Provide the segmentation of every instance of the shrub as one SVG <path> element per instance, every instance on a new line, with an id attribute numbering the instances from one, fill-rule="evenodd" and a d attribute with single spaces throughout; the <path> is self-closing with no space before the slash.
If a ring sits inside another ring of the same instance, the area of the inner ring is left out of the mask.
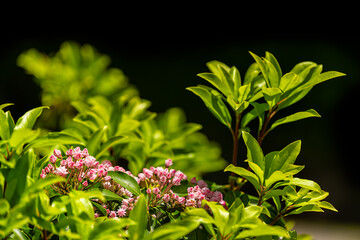
<path id="1" fill-rule="evenodd" d="M 230 67 L 218 61 L 207 63 L 210 72 L 197 74 L 213 86 L 200 85 L 187 88 L 201 99 L 212 114 L 228 128 L 233 138 L 233 155 L 231 164 L 227 165 L 217 144 L 209 141 L 204 134 L 199 132 L 201 125 L 187 122 L 182 110 L 174 107 L 161 115 L 148 111 L 151 102 L 140 98 L 123 76 L 114 80 L 124 82 L 120 90 L 109 85 L 100 87 L 105 78 L 121 70 L 105 70 L 110 58 L 99 54 L 89 45 L 83 46 L 67 42 L 53 58 L 33 50 L 23 53 L 19 58 L 19 64 L 35 77 L 42 88 L 44 105 L 27 112 L 15 122 L 9 111 L 3 111 L 12 104 L 0 104 L 0 237 L 4 239 L 12 238 L 29 239 L 262 239 L 303 239 L 286 221 L 287 216 L 310 212 L 321 212 L 325 209 L 337 211 L 330 203 L 324 200 L 329 194 L 312 180 L 295 177 L 305 167 L 294 164 L 301 150 L 301 140 L 292 142 L 280 150 L 264 153 L 260 145 L 272 130 L 281 125 L 311 117 L 321 117 L 316 111 L 311 109 L 291 114 L 286 117 L 275 119 L 276 113 L 298 102 L 316 85 L 344 74 L 334 71 L 322 72 L 322 66 L 312 62 L 303 62 L 296 65 L 290 72 L 283 74 L 279 64 L 274 56 L 268 52 L 263 58 L 251 53 L 255 61 L 248 69 L 242 81 L 237 67 Z M 39 118 L 43 112 L 59 111 L 54 106 L 60 102 L 67 106 L 61 110 L 69 117 L 59 125 L 61 131 L 33 129 L 36 120 L 42 128 L 50 126 L 40 122 L 47 120 Z M 79 95 L 70 100 L 50 87 L 54 82 L 63 79 L 64 83 L 58 82 L 60 87 L 75 76 L 79 76 Z M 228 185 L 218 185 L 201 179 L 202 174 L 219 170 L 231 173 Z M 238 161 L 238 146 L 240 138 L 244 141 L 248 158 L 243 162 Z M 243 192 L 244 184 L 250 184 L 255 189 L 256 195 Z M 249 129 L 249 123 L 258 119 L 257 129 Z M 82 89 L 85 80 L 93 83 Z M 73 114 L 64 110 L 72 108 Z"/>

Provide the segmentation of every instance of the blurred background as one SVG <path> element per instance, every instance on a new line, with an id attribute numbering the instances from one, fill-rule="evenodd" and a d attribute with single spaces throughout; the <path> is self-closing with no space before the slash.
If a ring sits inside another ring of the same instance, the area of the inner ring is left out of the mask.
<path id="1" fill-rule="evenodd" d="M 64 41 L 72 40 L 82 44 L 89 44 L 96 48 L 100 53 L 108 55 L 111 59 L 110 66 L 121 69 L 132 84 L 138 88 L 141 97 L 152 102 L 150 110 L 154 112 L 162 112 L 171 107 L 180 107 L 185 111 L 188 122 L 194 122 L 203 125 L 202 132 L 206 134 L 210 140 L 218 142 L 222 148 L 222 156 L 230 162 L 232 151 L 232 140 L 229 131 L 215 119 L 205 107 L 199 98 L 185 89 L 186 87 L 206 83 L 195 74 L 208 71 L 205 63 L 214 59 L 238 68 L 243 77 L 250 64 L 254 62 L 248 51 L 264 57 L 265 51 L 272 52 L 279 62 L 283 73 L 289 72 L 294 65 L 302 61 L 313 61 L 324 66 L 324 71 L 339 71 L 347 74 L 347 76 L 328 81 L 315 87 L 306 97 L 279 115 L 314 108 L 323 118 L 311 118 L 282 126 L 270 133 L 263 143 L 264 152 L 279 150 L 297 139 L 302 139 L 302 150 L 296 164 L 306 165 L 305 169 L 299 174 L 301 178 L 311 179 L 319 183 L 322 188 L 331 193 L 327 200 L 338 209 L 339 213 L 312 214 L 306 213 L 296 219 L 350 224 L 360 224 L 360 208 L 356 206 L 360 195 L 360 181 L 358 149 L 359 142 L 358 107 L 356 100 L 360 91 L 360 55 L 359 35 L 347 36 L 314 34 L 305 36 L 280 34 L 274 35 L 223 35 L 219 36 L 206 31 L 201 33 L 182 31 L 165 32 L 149 29 L 148 31 L 111 33 L 103 32 L 99 33 L 69 32 L 13 33 L 2 39 L 0 54 L 0 103 L 12 102 L 16 104 L 10 108 L 15 119 L 30 109 L 41 105 L 40 88 L 33 80 L 33 76 L 27 75 L 23 69 L 17 66 L 16 59 L 22 53 L 32 47 L 47 54 L 56 53 Z M 217 173 L 204 178 L 223 183 L 222 173 Z M 239 160 L 245 160 L 246 153 L 242 145 Z"/>

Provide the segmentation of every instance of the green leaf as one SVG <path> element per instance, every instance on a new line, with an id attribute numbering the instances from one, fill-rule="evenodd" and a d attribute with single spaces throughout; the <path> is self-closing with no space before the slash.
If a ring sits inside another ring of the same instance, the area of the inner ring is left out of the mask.
<path id="1" fill-rule="evenodd" d="M 295 215 L 300 214 L 304 212 L 324 212 L 321 208 L 316 205 L 318 204 L 316 204 L 310 203 L 312 204 L 308 204 L 294 210 L 289 213 L 288 213 L 283 216 Z"/>
<path id="2" fill-rule="evenodd" d="M 103 196 L 104 196 L 107 201 L 115 201 L 113 200 L 122 201 L 123 199 L 123 197 L 121 197 L 115 193 L 106 189 L 102 189 L 101 192 Z"/>
<path id="3" fill-rule="evenodd" d="M 237 89 L 239 89 L 241 85 L 241 78 L 240 74 L 238 70 L 234 65 L 230 70 L 229 73 L 234 83 L 234 89 L 235 99 L 238 96 L 237 91 Z"/>
<path id="4" fill-rule="evenodd" d="M 202 206 L 206 206 L 205 205 L 209 206 L 213 214 L 215 222 L 214 223 L 218 228 L 221 234 L 223 235 L 225 233 L 227 226 L 228 228 L 227 224 L 229 220 L 229 212 L 226 210 L 225 210 L 223 206 L 216 202 L 210 202 L 206 200 L 203 200 L 202 202 Z"/>
<path id="5" fill-rule="evenodd" d="M 264 155 L 262 150 L 258 142 L 257 141 L 250 133 L 243 131 L 242 134 L 245 144 L 247 148 L 247 157 L 249 161 L 254 163 L 258 165 L 263 171 L 265 170 L 265 166 Z"/>
<path id="6" fill-rule="evenodd" d="M 7 120 L 6 115 L 1 109 L 0 111 L 0 138 L 4 140 L 6 140 L 10 138 L 10 132 L 9 125 Z"/>
<path id="7" fill-rule="evenodd" d="M 46 177 L 47 178 L 37 180 L 36 182 L 29 187 L 25 189 L 26 193 L 35 193 L 41 191 L 42 191 L 47 187 L 53 184 L 60 182 L 65 182 L 66 180 L 66 178 L 60 177 L 48 177 L 50 176 Z"/>
<path id="8" fill-rule="evenodd" d="M 258 56 L 255 54 L 251 52 L 249 52 L 256 62 L 262 73 L 266 83 L 268 87 L 272 87 L 271 82 L 270 84 L 269 78 L 267 74 L 266 67 L 267 67 L 263 60 Z"/>
<path id="9" fill-rule="evenodd" d="M 230 114 L 226 106 L 219 96 L 216 96 L 213 94 L 207 89 L 199 85 L 200 86 L 192 87 L 188 87 L 187 90 L 191 91 L 202 99 L 205 104 L 212 114 L 222 123 L 230 129 L 231 129 L 231 125 L 232 119 Z"/>
<path id="10" fill-rule="evenodd" d="M 264 184 L 264 171 L 256 164 L 252 162 L 248 161 L 247 161 L 250 167 L 253 171 L 258 177 L 261 184 Z"/>
<path id="11" fill-rule="evenodd" d="M 279 181 L 285 180 L 286 179 L 286 175 L 282 172 L 280 171 L 277 171 L 273 172 L 270 176 L 270 177 L 265 180 L 265 185 L 268 189 L 269 188 L 275 183 Z"/>
<path id="12" fill-rule="evenodd" d="M 99 129 L 91 135 L 89 139 L 86 144 L 86 146 L 88 150 L 89 153 L 96 153 L 101 143 L 103 137 L 105 133 L 108 129 L 108 127 L 106 124 L 105 126 Z"/>
<path id="13" fill-rule="evenodd" d="M 257 227 L 253 229 L 247 230 L 245 230 L 239 233 L 236 237 L 236 239 L 241 238 L 255 237 L 266 236 L 274 236 L 285 237 L 289 237 L 288 231 L 282 227 L 278 226 L 272 226 L 264 224 L 262 224 Z"/>
<path id="14" fill-rule="evenodd" d="M 311 190 L 322 193 L 320 192 L 322 191 L 319 185 L 315 182 L 311 180 L 296 178 L 294 178 L 290 180 L 290 182 L 286 185 L 293 185 L 301 187 L 307 189 Z"/>
<path id="15" fill-rule="evenodd" d="M 322 73 L 311 79 L 307 82 L 296 88 L 292 94 L 305 90 L 307 88 L 312 87 L 325 81 L 338 77 L 345 76 L 346 74 L 340 72 L 334 71 L 330 71 Z"/>
<path id="16" fill-rule="evenodd" d="M 6 199 L 5 198 L 1 198 L 0 201 L 0 216 L 5 215 L 10 209 L 10 205 Z"/>
<path id="17" fill-rule="evenodd" d="M 263 94 L 265 99 L 269 106 L 269 109 L 273 108 L 280 100 L 281 98 L 282 92 L 279 88 L 275 87 L 271 87 L 273 88 L 263 88 L 262 91 Z"/>
<path id="18" fill-rule="evenodd" d="M 269 130 L 270 131 L 277 127 L 277 126 L 281 126 L 280 125 L 292 122 L 307 118 L 314 117 L 321 117 L 314 109 L 310 109 L 305 111 L 299 112 L 296 113 L 283 118 L 279 119 L 272 124 Z"/>
<path id="19" fill-rule="evenodd" d="M 64 132 L 51 132 L 46 135 L 38 138 L 31 142 L 26 148 L 37 148 L 42 147 L 53 146 L 62 144 L 65 145 L 79 145 L 83 146 L 86 144 L 74 136 Z"/>
<path id="20" fill-rule="evenodd" d="M 108 174 L 114 181 L 122 186 L 128 190 L 135 195 L 139 196 L 141 194 L 139 185 L 134 178 L 127 174 L 128 173 L 121 172 L 109 171 Z"/>
<path id="21" fill-rule="evenodd" d="M 174 239 L 179 239 L 184 236 L 185 236 L 196 229 L 200 224 L 200 222 L 192 219 L 184 219 L 182 220 L 177 222 L 173 222 L 167 223 L 157 228 L 144 239 L 149 240 L 149 239 L 153 240 Z"/>
<path id="22" fill-rule="evenodd" d="M 265 53 L 265 57 L 268 61 L 272 63 L 272 64 L 276 70 L 277 74 L 279 78 L 283 75 L 282 74 L 281 68 L 277 60 L 273 54 L 267 51 Z"/>
<path id="23" fill-rule="evenodd" d="M 266 69 L 269 80 L 271 87 L 279 87 L 279 86 L 281 75 L 278 75 L 278 71 L 274 65 L 268 59 L 264 58 L 263 57 L 263 61 L 266 65 Z"/>
<path id="24" fill-rule="evenodd" d="M 20 117 L 16 123 L 14 131 L 15 130 L 17 130 L 25 128 L 32 129 L 37 119 L 41 114 L 44 108 L 50 109 L 48 108 L 50 107 L 44 106 L 36 108 L 30 110 Z"/>
<path id="25" fill-rule="evenodd" d="M 280 81 L 280 85 L 279 88 L 285 93 L 288 91 L 290 91 L 296 87 L 300 84 L 302 83 L 303 79 L 300 78 L 297 74 L 293 72 L 288 72 L 290 73 L 287 73 L 283 76 L 282 77 Z"/>
<path id="26" fill-rule="evenodd" d="M 270 175 L 274 172 L 280 170 L 284 172 L 283 170 L 285 169 L 288 164 L 294 164 L 295 161 L 300 152 L 301 148 L 301 142 L 302 141 L 298 140 L 286 146 L 286 147 L 276 154 L 270 166 L 268 173 L 268 175 Z"/>
<path id="27" fill-rule="evenodd" d="M 338 210 L 330 203 L 326 201 L 322 201 L 322 202 L 317 203 L 317 206 L 321 208 L 327 209 L 333 211 L 338 212 Z"/>
<path id="28" fill-rule="evenodd" d="M 23 129 L 18 129 L 14 131 L 9 140 L 9 142 L 10 146 L 16 149 L 19 147 L 23 146 L 26 143 L 28 143 L 36 139 L 40 133 L 40 131 L 36 131 L 26 128 L 21 128 Z"/>
<path id="29" fill-rule="evenodd" d="M 130 225 L 128 230 L 129 232 L 130 239 L 133 240 L 143 239 L 143 237 L 146 231 L 147 223 L 148 219 L 147 208 L 147 201 L 145 196 L 141 195 L 138 199 L 136 204 L 132 211 L 130 213 L 129 218 L 138 224 L 134 225 Z"/>
<path id="30" fill-rule="evenodd" d="M 229 171 L 235 173 L 240 176 L 247 179 L 248 181 L 252 183 L 252 184 L 255 188 L 255 189 L 259 190 L 260 188 L 260 181 L 258 177 L 253 173 L 246 169 L 241 167 L 235 167 L 234 165 L 230 164 L 224 169 L 224 173 L 225 172 Z"/>
<path id="31" fill-rule="evenodd" d="M 115 145 L 123 143 L 126 143 L 130 141 L 134 140 L 127 136 L 115 136 L 110 138 L 106 141 L 106 142 L 102 144 L 96 153 L 97 154 L 94 154 L 96 159 L 100 158 L 100 156 L 110 148 Z"/>
<path id="32" fill-rule="evenodd" d="M 212 73 L 201 73 L 196 76 L 198 76 L 204 79 L 210 83 L 215 87 L 221 92 L 225 95 L 228 95 L 228 91 L 223 83 L 220 78 L 216 75 Z"/>
<path id="33" fill-rule="evenodd" d="M 6 104 L 1 104 L 0 106 L 0 110 L 1 110 L 6 107 L 8 106 L 15 105 L 12 103 L 4 103 Z"/>
<path id="34" fill-rule="evenodd" d="M 122 229 L 126 226 L 130 225 L 131 226 L 135 224 L 137 224 L 136 223 L 128 218 L 110 218 L 112 219 L 107 219 L 104 221 L 98 224 L 96 224 L 94 228 L 89 235 L 89 240 L 108 240 L 119 239 L 119 235 L 125 233 Z"/>

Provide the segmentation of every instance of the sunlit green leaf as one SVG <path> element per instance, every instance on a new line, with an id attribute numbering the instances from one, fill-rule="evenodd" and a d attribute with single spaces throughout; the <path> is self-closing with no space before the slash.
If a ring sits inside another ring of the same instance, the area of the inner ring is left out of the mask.
<path id="1" fill-rule="evenodd" d="M 122 186 L 128 190 L 135 195 L 139 196 L 141 194 L 139 185 L 134 178 L 127 174 L 128 173 L 121 172 L 109 171 L 108 174 L 114 181 Z"/>
<path id="2" fill-rule="evenodd" d="M 220 97 L 215 96 L 209 91 L 205 88 L 201 86 L 196 86 L 198 87 L 189 87 L 186 89 L 191 91 L 202 99 L 205 104 L 212 114 L 222 123 L 229 128 L 231 128 L 231 120 L 232 122 L 231 116 L 226 106 Z"/>
<path id="3" fill-rule="evenodd" d="M 30 110 L 20 117 L 16 123 L 15 128 L 15 130 L 17 130 L 25 128 L 32 129 L 33 125 L 34 127 L 35 122 L 37 119 L 41 114 L 44 108 L 50 109 L 48 108 L 50 107 L 44 106 L 42 107 L 35 108 L 31 110 Z"/>
<path id="4" fill-rule="evenodd" d="M 254 163 L 258 165 L 263 171 L 265 170 L 265 166 L 264 155 L 262 150 L 258 142 L 257 141 L 250 133 L 243 131 L 242 134 L 245 144 L 247 148 L 247 157 L 249 161 Z"/>
<path id="5" fill-rule="evenodd" d="M 272 130 L 278 126 L 280 126 L 280 125 L 292 122 L 307 118 L 314 117 L 322 117 L 313 109 L 309 109 L 309 110 L 301 112 L 298 112 L 283 118 L 279 119 L 272 124 L 270 128 L 270 130 Z"/>
<path id="6" fill-rule="evenodd" d="M 240 176 L 245 178 L 246 179 L 258 190 L 260 189 L 260 181 L 258 177 L 253 173 L 246 169 L 241 167 L 235 167 L 235 166 L 231 164 L 224 169 L 225 172 L 229 171 L 235 173 Z"/>

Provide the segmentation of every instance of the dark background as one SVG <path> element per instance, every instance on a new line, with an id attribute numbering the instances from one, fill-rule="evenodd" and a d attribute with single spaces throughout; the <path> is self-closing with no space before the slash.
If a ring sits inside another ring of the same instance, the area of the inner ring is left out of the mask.
<path id="1" fill-rule="evenodd" d="M 231 134 L 209 112 L 198 97 L 185 90 L 186 87 L 206 83 L 195 74 L 207 71 L 205 63 L 215 59 L 238 68 L 243 79 L 246 69 L 254 61 L 248 52 L 249 50 L 263 57 L 266 51 L 273 53 L 279 62 L 284 73 L 289 72 L 294 65 L 302 61 L 313 61 L 324 66 L 324 71 L 334 70 L 346 73 L 347 76 L 332 80 L 317 86 L 302 100 L 288 109 L 279 113 L 278 118 L 297 111 L 315 108 L 323 117 L 308 119 L 282 126 L 270 133 L 263 143 L 264 153 L 279 150 L 297 139 L 302 139 L 302 150 L 296 164 L 307 165 L 298 177 L 316 180 L 324 190 L 331 192 L 328 200 L 338 209 L 339 213 L 326 212 L 326 214 L 304 214 L 305 218 L 351 222 L 359 222 L 360 209 L 355 205 L 360 196 L 359 182 L 360 178 L 358 150 L 359 146 L 358 105 L 357 101 L 360 88 L 359 35 L 337 35 L 315 34 L 309 35 L 297 34 L 222 34 L 207 30 L 197 32 L 181 30 L 169 32 L 150 28 L 145 31 L 91 32 L 61 32 L 16 33 L 8 34 L 1 39 L 0 64 L 0 103 L 11 102 L 16 104 L 10 108 L 15 119 L 28 110 L 41 105 L 39 94 L 40 89 L 22 69 L 16 66 L 16 58 L 22 52 L 30 48 L 35 48 L 46 53 L 56 52 L 63 41 L 72 40 L 93 45 L 98 51 L 111 57 L 111 67 L 121 68 L 132 83 L 139 89 L 141 97 L 152 102 L 151 111 L 161 112 L 171 107 L 182 107 L 186 113 L 188 121 L 203 124 L 202 131 L 212 140 L 221 144 L 224 158 L 231 159 L 232 147 Z M 218 173 L 205 177 L 219 182 L 223 181 L 222 174 Z M 243 145 L 240 149 L 240 160 L 246 159 Z"/>

